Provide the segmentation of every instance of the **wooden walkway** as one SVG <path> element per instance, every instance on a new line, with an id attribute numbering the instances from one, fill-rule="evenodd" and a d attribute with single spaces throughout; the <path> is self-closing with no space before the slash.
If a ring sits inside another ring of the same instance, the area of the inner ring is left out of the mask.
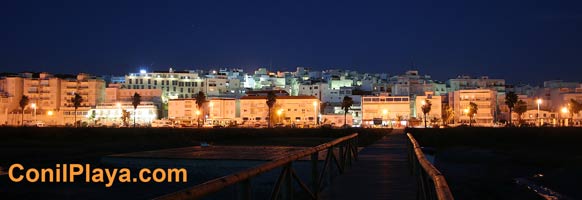
<path id="1" fill-rule="evenodd" d="M 416 180 L 410 173 L 407 159 L 407 137 L 400 128 L 400 130 L 394 130 L 389 136 L 385 137 L 374 144 L 360 151 L 359 158 L 360 160 L 355 163 L 352 168 L 347 170 L 345 174 L 339 176 L 333 180 L 331 186 L 322 193 L 322 199 L 337 199 L 341 200 L 346 199 L 366 200 L 383 199 L 416 199 Z"/>

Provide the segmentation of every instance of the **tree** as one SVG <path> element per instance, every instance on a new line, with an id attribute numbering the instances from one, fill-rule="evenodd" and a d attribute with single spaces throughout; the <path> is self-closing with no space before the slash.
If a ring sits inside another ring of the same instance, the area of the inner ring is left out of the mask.
<path id="1" fill-rule="evenodd" d="M 267 120 L 268 122 L 268 127 L 271 128 L 271 117 L 270 119 L 272 109 L 274 106 L 276 102 L 276 98 L 277 98 L 274 92 L 272 91 L 270 91 L 267 95 L 267 99 L 266 103 L 268 107 L 268 113 L 269 119 Z"/>
<path id="2" fill-rule="evenodd" d="M 472 102 L 470 102 L 470 104 L 469 109 L 467 114 L 469 115 L 470 119 L 469 125 L 471 128 L 472 124 L 472 123 L 474 115 L 476 115 L 477 111 L 478 111 L 478 107 L 476 103 Z"/>
<path id="3" fill-rule="evenodd" d="M 82 101 L 83 103 L 83 98 L 78 93 L 74 93 L 74 95 L 70 100 L 74 107 L 74 117 L 75 127 L 79 126 L 78 125 L 76 118 L 77 120 L 77 110 L 79 106 L 80 108 Z"/>
<path id="4" fill-rule="evenodd" d="M 341 106 L 341 109 L 344 110 L 344 126 L 348 125 L 347 124 L 347 114 L 352 106 L 353 106 L 353 101 L 351 97 L 347 96 L 346 95 L 343 99 Z"/>
<path id="5" fill-rule="evenodd" d="M 445 125 L 449 124 L 452 119 L 453 119 L 455 114 L 453 109 L 447 104 L 446 104 L 441 108 L 443 109 L 442 113 L 443 125 Z"/>
<path id="6" fill-rule="evenodd" d="M 517 115 L 518 119 L 518 121 L 521 125 L 522 119 L 522 114 L 526 112 L 527 110 L 527 103 L 521 100 L 520 100 L 515 104 L 514 111 Z"/>
<path id="7" fill-rule="evenodd" d="M 132 104 L 134 108 L 133 125 L 134 129 L 136 125 L 136 115 L 137 115 L 136 111 L 138 106 L 140 105 L 141 101 L 141 97 L 136 91 L 132 97 Z"/>
<path id="8" fill-rule="evenodd" d="M 94 122 L 94 126 L 98 125 L 97 124 L 98 118 L 97 120 L 96 114 L 96 110 L 91 110 L 91 115 L 90 113 L 89 119 Z"/>
<path id="9" fill-rule="evenodd" d="M 24 110 L 27 105 L 28 105 L 29 101 L 29 100 L 28 96 L 24 95 L 23 94 L 19 102 L 19 105 L 21 109 L 21 125 L 24 126 Z"/>
<path id="10" fill-rule="evenodd" d="M 513 92 L 508 92 L 505 97 L 505 104 L 508 106 L 509 110 L 509 120 L 510 126 L 512 123 L 512 112 L 515 106 L 518 101 L 518 96 Z"/>
<path id="11" fill-rule="evenodd" d="M 130 122 L 128 122 L 131 116 L 131 113 L 130 112 L 125 110 L 125 109 L 122 110 L 122 114 L 121 118 L 123 122 L 123 125 L 127 127 L 129 123 Z"/>
<path id="12" fill-rule="evenodd" d="M 573 120 L 573 116 L 574 114 L 578 114 L 581 110 L 582 112 L 582 103 L 580 103 L 573 99 L 570 99 L 569 103 L 568 104 L 568 110 L 570 111 L 570 115 L 571 121 Z M 572 122 L 571 124 L 573 124 Z"/>
<path id="13" fill-rule="evenodd" d="M 430 113 L 432 104 L 431 104 L 430 100 L 423 100 L 422 106 L 421 107 L 424 117 L 424 123 L 426 129 L 427 127 L 427 114 Z"/>
<path id="14" fill-rule="evenodd" d="M 195 98 L 195 102 L 197 106 L 198 111 L 200 111 L 203 107 L 203 106 L 207 101 L 205 93 L 201 91 L 199 91 Z M 201 127 L 200 120 L 200 115 L 204 115 L 204 113 L 203 112 L 199 112 L 202 114 L 198 114 L 197 119 L 197 120 L 198 127 Z"/>

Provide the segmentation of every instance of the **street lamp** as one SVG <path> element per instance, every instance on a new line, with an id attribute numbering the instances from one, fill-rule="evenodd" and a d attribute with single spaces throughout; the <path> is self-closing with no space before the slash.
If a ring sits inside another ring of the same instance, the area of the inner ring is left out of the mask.
<path id="1" fill-rule="evenodd" d="M 37 109 L 36 103 L 32 103 L 31 106 L 34 110 L 34 120 L 36 124 L 36 107 Z"/>
<path id="2" fill-rule="evenodd" d="M 539 124 L 540 127 L 542 124 L 540 120 L 539 121 L 540 115 L 540 106 L 542 103 L 542 99 L 539 99 L 538 97 L 537 102 L 537 120 Z"/>
<path id="3" fill-rule="evenodd" d="M 51 117 L 55 114 L 54 113 L 51 109 L 51 111 L 48 111 L 47 114 L 50 118 Z M 51 119 L 50 123 L 51 121 L 50 125 L 52 125 L 52 117 Z"/>
<path id="4" fill-rule="evenodd" d="M 198 127 L 201 127 L 200 122 L 200 114 L 201 114 L 199 110 L 196 110 L 195 114 L 197 115 L 197 121 Z"/>
<path id="5" fill-rule="evenodd" d="M 213 107 L 213 104 L 215 103 L 211 102 L 209 103 L 210 111 L 209 115 L 212 120 Z"/>
<path id="6" fill-rule="evenodd" d="M 569 111 L 567 107 L 563 107 L 561 110 L 561 111 L 563 114 L 567 114 Z M 566 115 L 564 122 L 564 126 L 567 126 L 567 123 L 566 125 L 567 121 L 567 117 Z"/>
<path id="7" fill-rule="evenodd" d="M 283 110 L 284 109 L 279 109 L 278 111 L 277 109 L 277 114 L 279 123 L 281 123 L 281 117 Z"/>
<path id="8" fill-rule="evenodd" d="M 387 116 L 388 110 L 386 109 L 383 110 L 382 120 L 383 122 L 384 116 Z M 383 123 L 382 125 L 384 125 Z"/>
<path id="9" fill-rule="evenodd" d="M 312 101 L 314 102 L 312 103 L 314 108 L 314 114 L 315 114 L 314 118 L 315 120 L 314 125 L 317 125 L 318 121 L 318 117 L 316 116 L 318 116 L 318 112 L 317 107 L 318 103 L 316 101 Z"/>

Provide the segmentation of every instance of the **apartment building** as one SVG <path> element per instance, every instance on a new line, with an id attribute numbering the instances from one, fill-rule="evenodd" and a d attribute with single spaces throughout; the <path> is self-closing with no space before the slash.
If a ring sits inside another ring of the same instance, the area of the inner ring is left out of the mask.
<path id="1" fill-rule="evenodd" d="M 424 118 L 424 114 L 422 110 L 422 106 L 426 104 L 428 102 L 430 102 L 431 106 L 430 112 L 428 113 L 427 114 L 427 121 L 430 122 L 430 121 L 435 119 L 440 120 L 442 119 L 442 104 L 444 97 L 445 96 L 442 96 L 434 95 L 434 92 L 430 91 L 431 92 L 425 92 L 425 95 L 421 96 L 416 96 L 415 98 L 413 112 L 412 112 L 414 117 L 419 118 Z"/>
<path id="2" fill-rule="evenodd" d="M 468 109 L 471 102 L 477 104 L 478 111 L 473 118 L 474 124 L 484 126 L 491 126 L 494 121 L 496 106 L 497 92 L 493 90 L 487 89 L 475 89 L 471 90 L 460 90 L 449 93 L 449 104 L 453 109 L 455 113 L 454 121 L 458 123 L 463 123 L 468 124 L 470 118 L 467 113 L 467 109 Z"/>
<path id="3" fill-rule="evenodd" d="M 226 125 L 236 121 L 236 116 L 238 108 L 237 105 L 237 100 L 233 98 L 212 98 L 207 100 L 201 108 L 198 108 L 195 98 L 191 98 L 187 99 L 173 99 L 168 101 L 168 117 L 173 120 L 181 122 L 181 123 L 195 125 L 198 119 L 205 121 L 207 124 L 222 125 Z"/>
<path id="4" fill-rule="evenodd" d="M 272 109 L 271 115 L 274 119 L 270 121 L 274 123 L 280 123 L 286 125 L 292 125 L 304 127 L 317 125 L 318 119 L 320 102 L 315 96 L 278 96 L 275 105 Z M 240 116 L 243 125 L 253 126 L 257 124 L 263 126 L 267 124 L 270 118 L 268 112 L 269 109 L 266 103 L 268 97 L 264 96 L 246 96 L 240 98 Z"/>
<path id="5" fill-rule="evenodd" d="M 390 96 L 382 95 L 380 96 L 363 96 L 361 105 L 362 113 L 362 126 L 376 126 L 380 125 L 385 126 L 394 126 L 398 124 L 405 125 L 407 120 L 411 117 L 410 106 L 410 98 L 402 96 Z"/>

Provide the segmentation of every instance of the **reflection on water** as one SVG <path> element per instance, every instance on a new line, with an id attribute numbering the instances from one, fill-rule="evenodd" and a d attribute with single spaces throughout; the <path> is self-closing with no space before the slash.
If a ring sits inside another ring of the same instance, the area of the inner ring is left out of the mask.
<path id="1" fill-rule="evenodd" d="M 540 184 L 536 183 L 535 179 L 540 179 L 544 177 L 544 175 L 542 174 L 536 174 L 531 177 L 525 177 L 515 178 L 514 181 L 517 185 L 524 186 L 544 198 L 548 200 L 558 200 L 571 199 Z"/>

